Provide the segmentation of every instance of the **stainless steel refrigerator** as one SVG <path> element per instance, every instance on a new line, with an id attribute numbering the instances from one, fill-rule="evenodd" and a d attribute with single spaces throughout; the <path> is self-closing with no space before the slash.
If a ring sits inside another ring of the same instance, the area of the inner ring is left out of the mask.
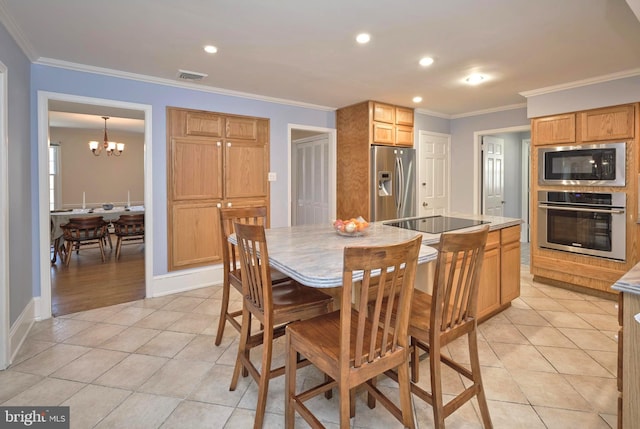
<path id="1" fill-rule="evenodd" d="M 371 146 L 371 182 L 372 186 L 371 193 L 371 221 L 378 221 L 416 216 L 416 211 L 416 183 L 416 160 L 415 149 L 384 146 Z"/>

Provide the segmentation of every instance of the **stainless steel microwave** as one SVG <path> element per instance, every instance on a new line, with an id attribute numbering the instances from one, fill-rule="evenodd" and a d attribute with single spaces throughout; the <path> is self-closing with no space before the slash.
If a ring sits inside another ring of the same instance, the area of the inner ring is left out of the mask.
<path id="1" fill-rule="evenodd" d="M 610 143 L 573 146 L 543 147 L 538 149 L 539 185 L 570 185 L 593 186 L 625 186 L 625 176 L 626 142 Z"/>

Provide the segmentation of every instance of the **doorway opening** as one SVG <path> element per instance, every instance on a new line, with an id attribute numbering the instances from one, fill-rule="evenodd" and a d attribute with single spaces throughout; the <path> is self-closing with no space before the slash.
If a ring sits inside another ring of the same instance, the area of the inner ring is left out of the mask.
<path id="1" fill-rule="evenodd" d="M 521 241 L 528 239 L 530 204 L 529 191 L 529 180 L 530 162 L 528 154 L 530 149 L 527 143 L 530 139 L 530 125 L 480 131 L 474 133 L 474 175 L 475 179 L 474 194 L 474 213 L 495 214 L 494 212 L 485 212 L 486 201 L 489 196 L 485 189 L 489 179 L 484 179 L 487 175 L 486 161 L 492 158 L 483 152 L 483 140 L 494 143 L 502 141 L 503 147 L 501 155 L 503 168 L 493 169 L 494 173 L 499 172 L 501 176 L 508 178 L 501 190 L 502 194 L 497 201 L 501 203 L 503 211 L 502 215 L 506 217 L 520 218 L 523 220 L 522 229 L 528 233 L 522 235 Z M 491 180 L 498 180 L 495 175 L 491 175 Z M 494 156 L 492 162 L 496 161 Z"/>
<path id="2" fill-rule="evenodd" d="M 49 143 L 53 134 L 50 128 L 51 114 L 55 117 L 58 111 L 72 110 L 72 113 L 85 116 L 95 114 L 127 117 L 143 121 L 142 154 L 143 161 L 139 166 L 143 171 L 143 195 L 132 200 L 130 205 L 139 204 L 144 207 L 146 236 L 144 246 L 143 261 L 138 260 L 139 269 L 144 276 L 144 296 L 152 296 L 151 287 L 153 260 L 153 221 L 151 159 L 151 106 L 147 105 L 40 91 L 38 95 L 38 163 L 40 248 L 40 281 L 41 289 L 40 306 L 36 319 L 45 319 L 61 312 L 52 310 L 52 274 L 53 270 L 50 251 L 51 247 Z M 98 260 L 96 264 L 90 264 L 91 254 L 87 252 L 84 264 L 80 266 L 78 258 L 83 254 L 82 249 L 79 254 L 73 254 L 71 264 L 77 272 L 93 265 L 96 271 L 94 277 L 75 277 L 85 284 L 75 286 L 81 286 L 85 289 L 91 289 L 91 282 L 96 283 L 106 282 L 108 268 L 106 264 L 116 264 L 113 258 L 105 264 L 101 264 L 99 250 L 97 254 Z M 114 203 L 128 201 L 127 189 L 123 190 L 124 196 Z M 62 273 L 66 267 L 58 262 L 57 270 Z M 110 163 L 118 162 L 119 158 L 109 157 L 115 159 L 101 160 Z M 93 201 L 92 206 L 100 205 L 109 201 Z M 121 271 L 126 269 L 124 264 L 116 268 Z M 93 157 L 86 145 L 87 155 Z M 82 191 L 82 200 L 85 201 L 85 191 Z M 126 145 L 122 156 L 126 156 Z M 107 299 L 104 305 L 111 305 Z M 96 132 L 92 127 L 91 132 Z"/>
<path id="3" fill-rule="evenodd" d="M 11 351 L 9 333 L 10 329 L 10 319 L 9 262 L 9 227 L 8 212 L 9 208 L 8 185 L 9 178 L 8 169 L 8 102 L 7 79 L 7 67 L 0 61 L 0 370 L 6 369 L 11 359 Z"/>
<path id="4" fill-rule="evenodd" d="M 336 133 L 335 129 L 297 125 L 289 125 L 289 186 L 288 190 L 289 210 L 289 225 L 320 224 L 329 224 L 336 216 Z"/>

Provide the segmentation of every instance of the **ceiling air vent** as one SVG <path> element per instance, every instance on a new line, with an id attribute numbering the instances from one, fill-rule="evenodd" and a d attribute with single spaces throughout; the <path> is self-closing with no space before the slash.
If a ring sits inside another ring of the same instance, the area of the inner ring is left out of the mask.
<path id="1" fill-rule="evenodd" d="M 190 71 L 184 70 L 179 69 L 178 78 L 180 79 L 194 81 L 202 80 L 204 78 L 208 76 L 207 74 Z"/>

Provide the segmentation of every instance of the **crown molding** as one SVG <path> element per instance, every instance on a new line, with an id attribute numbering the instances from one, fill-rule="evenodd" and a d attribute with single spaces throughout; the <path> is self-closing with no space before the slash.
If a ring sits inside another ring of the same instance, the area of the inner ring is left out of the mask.
<path id="1" fill-rule="evenodd" d="M 528 91 L 520 92 L 519 94 L 527 98 L 561 91 L 595 84 L 608 82 L 611 81 L 640 75 L 640 68 L 633 69 L 587 79 L 556 85 Z"/>
<path id="2" fill-rule="evenodd" d="M 133 73 L 112 69 L 97 67 L 43 57 L 33 62 L 36 64 L 108 76 L 127 79 L 192 90 L 242 98 L 310 109 L 333 112 L 337 108 L 272 97 L 265 96 L 203 85 L 187 82 L 180 82 L 168 79 Z"/>
<path id="3" fill-rule="evenodd" d="M 438 112 L 425 109 L 422 109 L 418 108 L 414 110 L 416 111 L 414 112 L 434 117 L 445 119 L 451 119 L 451 115 Z"/>
<path id="4" fill-rule="evenodd" d="M 481 110 L 464 113 L 459 114 L 451 115 L 450 119 L 457 119 L 467 117 L 477 116 L 487 114 L 499 112 L 519 109 L 528 107 L 526 103 L 518 103 L 520 104 L 515 104 L 502 106 Z"/>
<path id="5" fill-rule="evenodd" d="M 38 54 L 27 37 L 24 34 L 13 18 L 8 12 L 4 0 L 0 0 L 0 21 L 4 26 L 20 48 L 30 61 L 33 62 L 38 59 Z"/>

